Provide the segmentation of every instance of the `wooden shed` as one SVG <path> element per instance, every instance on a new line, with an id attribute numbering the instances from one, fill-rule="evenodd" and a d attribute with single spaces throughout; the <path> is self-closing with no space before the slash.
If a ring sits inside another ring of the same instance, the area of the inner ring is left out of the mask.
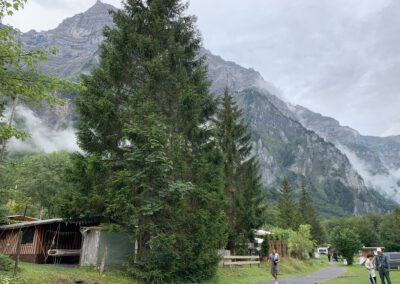
<path id="1" fill-rule="evenodd" d="M 58 263 L 62 262 L 73 263 L 78 263 L 79 259 L 82 237 L 79 230 L 79 225 L 65 223 L 63 219 L 50 219 L 46 220 L 38 220 L 18 223 L 0 226 L 0 252 L 15 258 L 19 232 L 22 232 L 22 237 L 20 255 L 20 259 L 24 261 L 36 263 Z M 74 253 L 61 258 L 60 250 L 67 250 Z M 55 250 L 52 255 L 48 255 L 50 250 Z"/>
<path id="2" fill-rule="evenodd" d="M 82 227 L 81 232 L 83 237 L 80 261 L 80 265 L 82 266 L 111 267 L 120 267 L 128 263 L 129 260 L 132 260 L 135 252 L 135 243 L 130 236 L 130 235 L 124 232 L 109 232 L 104 227 L 98 226 L 91 227 Z"/>

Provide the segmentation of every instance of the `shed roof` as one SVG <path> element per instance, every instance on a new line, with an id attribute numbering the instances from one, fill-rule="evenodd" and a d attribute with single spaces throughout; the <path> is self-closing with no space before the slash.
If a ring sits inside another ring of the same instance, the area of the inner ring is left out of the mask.
<path id="1" fill-rule="evenodd" d="M 379 248 L 384 249 L 384 247 L 380 246 L 378 247 L 363 247 L 362 250 L 375 250 Z"/>
<path id="2" fill-rule="evenodd" d="M 53 219 L 42 220 L 26 222 L 21 222 L 19 223 L 6 225 L 0 226 L 0 230 L 9 230 L 22 228 L 35 226 L 49 224 L 55 223 L 59 223 L 64 222 L 64 220 L 60 218 L 57 218 Z"/>
<path id="3" fill-rule="evenodd" d="M 7 219 L 14 221 L 36 221 L 40 220 L 40 219 L 32 217 L 20 215 L 10 215 L 12 216 L 7 216 Z"/>

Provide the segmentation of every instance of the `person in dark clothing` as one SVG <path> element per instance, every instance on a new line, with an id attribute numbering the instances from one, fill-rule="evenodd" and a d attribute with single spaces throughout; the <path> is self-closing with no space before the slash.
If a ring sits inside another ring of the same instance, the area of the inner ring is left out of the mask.
<path id="1" fill-rule="evenodd" d="M 328 252 L 327 256 L 328 258 L 328 262 L 331 262 L 331 252 Z"/>
<path id="2" fill-rule="evenodd" d="M 337 252 L 333 252 L 333 260 L 336 262 L 338 262 L 338 256 Z"/>
<path id="3" fill-rule="evenodd" d="M 387 256 L 382 254 L 382 250 L 383 249 L 379 248 L 377 250 L 378 255 L 376 256 L 375 257 L 374 262 L 375 260 L 376 269 L 379 273 L 379 274 L 382 284 L 385 284 L 385 279 L 386 279 L 388 284 L 392 284 L 389 273 L 390 269 L 389 261 Z"/>

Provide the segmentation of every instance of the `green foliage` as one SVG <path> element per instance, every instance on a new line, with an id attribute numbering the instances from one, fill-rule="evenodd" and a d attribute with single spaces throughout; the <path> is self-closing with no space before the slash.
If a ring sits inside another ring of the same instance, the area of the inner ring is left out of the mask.
<path id="1" fill-rule="evenodd" d="M 299 202 L 299 213 L 302 224 L 309 224 L 311 227 L 311 231 L 312 239 L 318 243 L 322 243 L 325 239 L 323 230 L 317 215 L 314 209 L 313 202 L 311 197 L 304 185 L 302 185 L 301 190 L 301 194 Z"/>
<path id="2" fill-rule="evenodd" d="M 279 227 L 286 229 L 293 229 L 293 230 L 297 229 L 299 223 L 298 216 L 298 207 L 293 198 L 293 191 L 291 186 L 286 178 L 284 178 L 281 184 L 281 188 L 278 197 L 279 224 Z"/>
<path id="3" fill-rule="evenodd" d="M 63 102 L 55 96 L 54 92 L 62 91 L 73 88 L 72 83 L 62 80 L 55 76 L 49 76 L 42 73 L 38 68 L 38 64 L 42 61 L 46 60 L 47 56 L 56 53 L 54 49 L 39 50 L 26 48 L 18 38 L 18 32 L 10 26 L 1 24 L 0 27 L 0 79 L 1 83 L 0 88 L 0 118 L 4 118 L 4 112 L 5 106 L 13 104 L 12 113 L 15 111 L 15 107 L 18 102 L 22 102 L 26 104 L 45 102 L 51 104 Z M 0 159 L 4 156 L 6 141 L 12 137 L 19 139 L 23 139 L 29 136 L 27 133 L 12 126 L 12 114 L 7 123 L 4 122 L 0 123 L 0 141 L 2 149 Z M 12 1 L 0 0 L 0 18 L 4 15 L 11 15 L 25 4 L 27 0 L 14 0 Z"/>
<path id="4" fill-rule="evenodd" d="M 380 234 L 381 241 L 386 251 L 400 251 L 400 226 L 399 228 L 400 220 L 400 208 L 396 208 L 393 213 L 384 217 L 382 221 L 378 226 L 378 230 Z"/>
<path id="5" fill-rule="evenodd" d="M 265 235 L 263 239 L 262 245 L 261 246 L 261 250 L 260 252 L 262 257 L 268 257 L 269 253 L 269 243 L 270 239 L 271 239 L 269 235 Z"/>
<path id="6" fill-rule="evenodd" d="M 0 191 L 1 197 L 0 206 L 8 205 L 9 213 L 15 214 L 17 213 L 22 214 L 26 203 L 28 206 L 28 215 L 40 217 L 38 216 L 42 213 L 44 218 L 53 216 L 55 204 L 56 206 L 58 195 L 64 190 L 69 191 L 69 184 L 66 177 L 66 170 L 71 166 L 70 158 L 70 154 L 63 152 L 58 152 L 50 154 L 37 154 L 26 156 L 19 160 L 11 161 L 7 161 L 0 165 Z"/>
<path id="7" fill-rule="evenodd" d="M 323 226 L 329 237 L 330 237 L 332 230 L 336 228 L 346 228 L 352 230 L 358 234 L 361 242 L 364 246 L 383 246 L 388 251 L 398 251 L 400 248 L 398 244 L 400 240 L 399 237 L 400 232 L 397 225 L 399 221 L 400 210 L 396 209 L 391 213 L 386 214 L 378 213 L 371 213 L 364 216 L 356 216 L 345 218 L 334 218 L 322 221 Z"/>
<path id="8" fill-rule="evenodd" d="M 252 149 L 250 136 L 247 127 L 242 118 L 242 112 L 236 104 L 226 88 L 221 102 L 221 106 L 217 113 L 215 123 L 217 130 L 218 143 L 221 148 L 224 155 L 225 193 L 227 201 L 226 212 L 227 213 L 230 232 L 228 247 L 234 254 L 238 254 L 237 250 L 239 245 L 245 254 L 247 249 L 243 249 L 243 245 L 252 240 L 252 230 L 262 225 L 263 211 L 265 210 L 264 201 L 261 190 L 262 188 L 258 162 L 254 157 L 249 157 Z"/>
<path id="9" fill-rule="evenodd" d="M 11 271 L 13 267 L 13 262 L 11 258 L 1 253 L 0 254 L 0 271 Z"/>
<path id="10" fill-rule="evenodd" d="M 291 255 L 301 259 L 308 258 L 310 253 L 313 251 L 316 245 L 312 239 L 311 230 L 311 226 L 307 224 L 308 225 L 300 225 L 297 231 L 294 231 L 290 232 L 288 240 L 288 248 Z"/>
<path id="11" fill-rule="evenodd" d="M 340 228 L 338 227 L 333 230 L 331 237 L 331 241 L 332 245 L 337 251 L 340 254 L 346 259 L 349 265 L 353 265 L 353 257 L 356 252 L 361 249 L 362 245 L 359 236 L 353 230 L 346 228 Z"/>
<path id="12" fill-rule="evenodd" d="M 1 18 L 6 15 L 10 16 L 13 15 L 14 12 L 20 10 L 18 9 L 23 8 L 24 4 L 26 4 L 27 0 L 14 0 L 10 1 L 4 0 L 0 0 L 0 18 Z"/>
<path id="13" fill-rule="evenodd" d="M 130 273 L 147 283 L 186 282 L 198 282 L 215 274 L 218 260 L 217 249 L 225 245 L 227 234 L 223 192 L 223 157 L 216 143 L 215 130 L 208 126 L 217 106 L 209 93 L 204 59 L 195 57 L 200 46 L 200 38 L 191 17 L 184 15 L 185 5 L 176 0 L 165 1 L 159 0 L 144 1 L 133 0 L 125 2 L 124 9 L 114 12 L 114 27 L 104 29 L 105 40 L 101 46 L 100 64 L 90 75 L 83 77 L 84 89 L 76 103 L 80 119 L 78 123 L 78 141 L 86 155 L 74 155 L 68 179 L 73 185 L 72 191 L 62 194 L 58 209 L 63 215 L 70 217 L 102 215 L 117 222 L 138 241 L 137 261 L 129 266 Z"/>

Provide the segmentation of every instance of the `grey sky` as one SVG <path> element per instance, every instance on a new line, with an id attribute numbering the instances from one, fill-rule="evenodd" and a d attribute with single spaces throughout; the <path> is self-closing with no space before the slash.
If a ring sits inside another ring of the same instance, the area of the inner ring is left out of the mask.
<path id="1" fill-rule="evenodd" d="M 322 114 L 337 118 L 342 124 L 351 126 L 363 134 L 380 135 L 395 135 L 400 133 L 400 1 L 394 0 L 204 0 L 191 0 L 189 12 L 198 16 L 198 25 L 204 39 L 204 46 L 216 54 L 246 67 L 252 67 L 260 72 L 265 79 L 281 90 L 285 99 L 292 103 L 302 105 Z M 33 28 L 37 30 L 45 30 L 53 28 L 65 18 L 84 11 L 94 4 L 95 0 L 29 0 L 25 10 L 12 17 L 9 22 L 24 31 Z M 119 7 L 120 0 L 102 0 Z"/>

